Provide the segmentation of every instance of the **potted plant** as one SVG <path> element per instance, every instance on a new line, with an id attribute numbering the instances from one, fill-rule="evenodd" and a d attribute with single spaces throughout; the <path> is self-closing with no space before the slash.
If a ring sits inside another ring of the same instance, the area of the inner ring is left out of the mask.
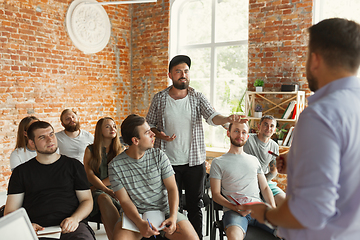
<path id="1" fill-rule="evenodd" d="M 263 117 L 262 116 L 263 107 L 259 104 L 257 104 L 255 108 L 254 117 L 259 118 Z"/>
<path id="2" fill-rule="evenodd" d="M 264 81 L 260 79 L 256 79 L 254 83 L 254 85 L 256 88 L 256 92 L 262 92 L 263 90 Z"/>

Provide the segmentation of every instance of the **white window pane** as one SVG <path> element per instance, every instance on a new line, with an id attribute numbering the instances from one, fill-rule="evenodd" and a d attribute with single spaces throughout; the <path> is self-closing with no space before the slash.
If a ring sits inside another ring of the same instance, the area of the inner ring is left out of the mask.
<path id="1" fill-rule="evenodd" d="M 211 1 L 207 0 L 193 0 L 185 3 L 180 11 L 179 18 L 179 42 L 180 46 L 182 45 L 204 43 L 209 43 L 211 40 Z"/>
<path id="2" fill-rule="evenodd" d="M 228 149 L 230 144 L 230 141 L 228 137 L 227 138 L 226 130 L 221 126 L 216 126 L 216 127 L 208 125 L 204 120 L 203 122 L 205 138 L 205 143 L 207 147 L 225 148 Z"/>
<path id="3" fill-rule="evenodd" d="M 351 20 L 358 21 L 356 22 L 360 23 L 360 1 L 358 0 L 348 0 L 344 1 L 332 0 L 323 1 L 321 3 L 321 14 L 322 19 L 337 17 L 344 18 Z"/>
<path id="4" fill-rule="evenodd" d="M 216 10 L 215 25 L 215 36 L 216 42 L 233 41 L 244 40 L 248 39 L 248 0 L 217 0 Z"/>
<path id="5" fill-rule="evenodd" d="M 237 109 L 241 98 L 247 86 L 247 45 L 243 45 L 241 46 L 234 46 L 220 47 L 216 48 L 216 59 L 217 71 L 215 82 L 215 109 L 220 112 L 226 114 L 237 112 Z"/>
<path id="6" fill-rule="evenodd" d="M 192 61 L 190 71 L 190 86 L 196 90 L 204 94 L 206 98 L 210 101 L 210 65 L 210 61 L 211 57 L 210 56 L 211 48 L 198 48 L 196 49 L 188 49 L 181 52 L 183 52 L 190 57 Z"/>

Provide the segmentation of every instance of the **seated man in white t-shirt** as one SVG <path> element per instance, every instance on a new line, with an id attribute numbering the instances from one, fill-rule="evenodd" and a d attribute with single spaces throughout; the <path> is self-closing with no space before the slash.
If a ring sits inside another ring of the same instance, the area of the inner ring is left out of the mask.
<path id="1" fill-rule="evenodd" d="M 79 119 L 76 113 L 70 109 L 65 109 L 61 114 L 60 118 L 62 126 L 64 127 L 64 130 L 56 133 L 57 140 L 58 142 L 58 146 L 60 150 L 60 154 L 76 159 L 83 163 L 84 154 L 87 146 L 93 143 L 94 139 L 92 134 L 84 130 L 80 130 L 80 124 Z"/>
<path id="2" fill-rule="evenodd" d="M 255 157 L 244 152 L 243 147 L 248 138 L 248 125 L 245 123 L 235 123 L 230 125 L 227 134 L 231 142 L 230 148 L 228 152 L 220 157 L 216 158 L 212 161 L 210 173 L 210 181 L 213 200 L 224 207 L 223 223 L 228 240 L 239 239 L 243 239 L 247 231 L 248 225 L 258 226 L 273 234 L 276 230 L 258 222 L 250 216 L 250 211 L 244 211 L 240 210 L 239 205 L 251 202 L 261 202 L 260 191 L 266 201 L 271 207 L 275 207 L 275 202 L 259 162 Z M 233 197 L 237 202 L 232 199 Z"/>

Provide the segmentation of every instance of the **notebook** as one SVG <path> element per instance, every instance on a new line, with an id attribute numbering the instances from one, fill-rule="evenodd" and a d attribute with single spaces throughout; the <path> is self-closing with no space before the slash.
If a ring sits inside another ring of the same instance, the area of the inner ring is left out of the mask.
<path id="1" fill-rule="evenodd" d="M 162 212 L 158 210 L 152 210 L 154 211 L 150 211 L 143 213 L 145 214 L 139 214 L 142 219 L 146 220 L 148 219 L 159 231 L 163 229 L 165 227 L 160 228 L 161 223 L 165 220 L 165 214 Z M 123 213 L 122 218 L 122 228 L 137 232 L 140 232 L 137 226 L 127 217 L 125 213 Z"/>

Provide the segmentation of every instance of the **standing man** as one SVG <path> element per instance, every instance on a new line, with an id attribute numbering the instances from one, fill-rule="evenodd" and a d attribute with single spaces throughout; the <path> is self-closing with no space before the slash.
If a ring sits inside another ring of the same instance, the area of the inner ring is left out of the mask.
<path id="1" fill-rule="evenodd" d="M 169 71 L 168 76 L 172 81 L 173 85 L 158 93 L 154 97 L 150 106 L 146 119 L 155 134 L 156 138 L 154 147 L 163 149 L 169 158 L 175 172 L 175 176 L 181 200 L 182 189 L 185 189 L 186 205 L 189 219 L 202 240 L 202 221 L 201 202 L 204 190 L 204 182 L 206 170 L 205 165 L 206 153 L 204 139 L 204 134 L 202 124 L 202 117 L 211 125 L 222 125 L 229 122 L 242 120 L 239 115 L 232 115 L 228 117 L 223 116 L 216 112 L 210 104 L 202 94 L 189 87 L 190 79 L 190 71 L 191 61 L 189 57 L 184 55 L 177 55 L 169 62 Z"/>
<path id="2" fill-rule="evenodd" d="M 269 115 L 266 115 L 262 117 L 258 126 L 258 133 L 250 133 L 249 138 L 244 146 L 244 152 L 256 156 L 259 161 L 264 172 L 269 186 L 275 199 L 276 205 L 281 204 L 285 199 L 285 194 L 277 185 L 277 183 L 272 181 L 273 178 L 277 176 L 278 172 L 276 166 L 276 157 L 268 153 L 269 150 L 278 155 L 279 153 L 279 147 L 277 143 L 270 138 L 275 133 L 276 129 L 276 121 L 274 117 Z"/>
<path id="3" fill-rule="evenodd" d="M 94 139 L 93 135 L 88 132 L 84 130 L 80 130 L 80 124 L 79 119 L 76 113 L 70 109 L 66 109 L 62 111 L 60 118 L 64 130 L 56 133 L 58 144 L 60 150 L 60 154 L 76 159 L 83 163 L 84 156 L 85 150 L 87 146 L 93 144 Z"/>
<path id="4" fill-rule="evenodd" d="M 5 215 L 10 213 L 22 207 L 26 209 L 35 231 L 41 230 L 45 227 L 52 226 L 60 226 L 62 230 L 61 240 L 73 239 L 94 240 L 93 230 L 83 220 L 92 212 L 93 202 L 92 197 L 84 168 L 77 160 L 57 153 L 57 140 L 53 128 L 48 122 L 38 121 L 31 124 L 27 132 L 30 145 L 36 149 L 37 156 L 15 168 L 10 178 L 8 189 L 8 195 L 5 210 Z"/>
<path id="5" fill-rule="evenodd" d="M 309 88 L 316 93 L 308 98 L 308 106 L 301 114 L 294 133 L 294 138 L 289 153 L 278 158 L 282 166 L 278 171 L 285 174 L 284 168 L 287 159 L 287 170 L 288 178 L 287 197 L 283 204 L 275 209 L 269 209 L 263 205 L 254 205 L 243 209 L 251 209 L 253 216 L 262 222 L 266 220 L 275 225 L 279 226 L 279 233 L 283 238 L 292 240 L 303 239 L 359 239 L 360 206 L 359 202 L 360 190 L 360 147 L 360 124 L 360 112 L 357 107 L 360 103 L 360 79 L 356 77 L 360 62 L 360 25 L 352 21 L 336 18 L 324 20 L 309 28 L 310 35 L 306 71 Z"/>
<path id="6" fill-rule="evenodd" d="M 239 203 L 245 203 L 257 201 L 261 201 L 259 193 L 260 191 L 265 200 L 271 207 L 275 207 L 275 203 L 273 195 L 268 185 L 260 163 L 253 155 L 248 154 L 243 151 L 243 147 L 249 136 L 248 131 L 249 129 L 247 123 L 235 123 L 229 125 L 229 129 L 226 134 L 230 139 L 231 144 L 228 152 L 220 157 L 214 159 L 211 164 L 210 177 L 211 190 L 214 201 L 223 206 L 224 209 L 223 222 L 228 240 L 243 239 L 246 233 L 249 224 L 253 225 L 260 224 L 250 217 L 250 211 L 240 211 L 239 206 L 230 198 L 232 197 L 239 201 Z M 260 226 L 269 232 L 274 233 L 274 230 L 264 225 Z"/>
<path id="7" fill-rule="evenodd" d="M 183 214 L 178 212 L 178 192 L 174 175 L 174 172 L 166 155 L 162 150 L 153 148 L 155 134 L 151 130 L 144 118 L 134 114 L 130 114 L 121 125 L 121 133 L 125 143 L 129 145 L 128 149 L 117 156 L 109 163 L 109 176 L 112 187 L 121 204 L 123 213 L 138 227 L 140 233 L 129 230 L 122 227 L 122 220 L 119 220 L 114 229 L 114 240 L 139 240 L 143 237 L 149 238 L 153 235 L 157 235 L 161 234 L 171 240 L 197 240 L 199 239 L 193 227 Z M 160 227 L 166 227 L 161 231 L 157 229 L 159 226 L 150 226 L 151 223 L 142 218 L 138 215 L 153 210 L 159 210 L 165 213 L 166 218 L 162 223 Z"/>

